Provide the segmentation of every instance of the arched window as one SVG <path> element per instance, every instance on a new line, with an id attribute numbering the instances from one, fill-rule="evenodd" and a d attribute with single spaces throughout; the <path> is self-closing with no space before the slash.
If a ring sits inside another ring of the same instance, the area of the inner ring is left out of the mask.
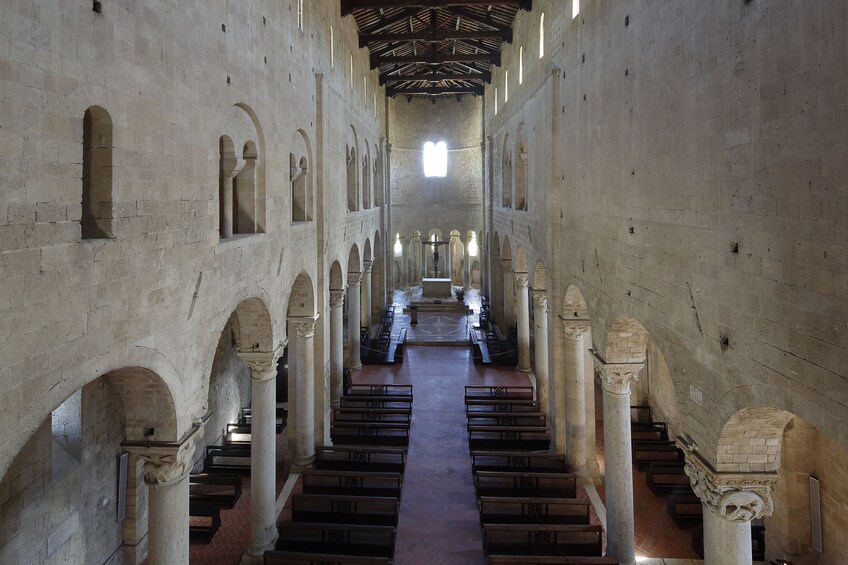
<path id="1" fill-rule="evenodd" d="M 508 136 L 505 136 L 503 150 L 502 173 L 502 206 L 509 209 L 512 205 L 512 157 L 510 151 Z"/>
<path id="2" fill-rule="evenodd" d="M 523 46 L 520 46 L 519 55 L 519 79 L 518 81 L 519 85 L 523 84 L 523 66 L 524 50 Z"/>
<path id="3" fill-rule="evenodd" d="M 113 210 L 112 206 L 113 134 L 111 117 L 104 108 L 93 106 L 86 110 L 83 123 L 83 149 L 81 238 L 88 239 L 109 238 L 113 236 L 112 225 Z"/>
<path id="4" fill-rule="evenodd" d="M 540 14 L 539 37 L 539 59 L 543 58 L 545 54 L 545 30 L 544 26 L 545 20 L 545 16 L 544 12 Z"/>
<path id="5" fill-rule="evenodd" d="M 580 0 L 572 0 L 572 19 L 576 18 L 580 11 Z"/>
<path id="6" fill-rule="evenodd" d="M 447 144 L 443 140 L 435 144 L 429 141 L 424 144 L 423 153 L 423 164 L 425 177 L 445 177 L 447 172 Z"/>
<path id="7" fill-rule="evenodd" d="M 520 124 L 516 138 L 515 155 L 515 210 L 528 210 L 528 162 L 529 156 L 527 142 L 527 137 L 524 124 Z"/>
<path id="8" fill-rule="evenodd" d="M 349 212 L 353 212 L 357 210 L 357 157 L 355 147 L 347 146 L 346 151 L 347 186 L 347 208 Z"/>
<path id="9" fill-rule="evenodd" d="M 298 30 L 303 31 L 304 29 L 304 0 L 297 0 L 297 26 Z"/>
<path id="10" fill-rule="evenodd" d="M 311 221 L 311 201 L 309 188 L 308 165 L 306 157 L 301 157 L 298 161 L 294 154 L 290 154 L 290 171 L 291 187 L 292 209 L 292 222 L 296 222 Z"/>
<path id="11" fill-rule="evenodd" d="M 498 105 L 498 95 L 499 97 L 498 89 L 499 88 L 495 87 L 494 106 L 494 114 L 497 115 L 499 110 Z"/>
<path id="12" fill-rule="evenodd" d="M 330 25 L 330 56 L 331 68 L 334 68 L 334 29 L 333 25 Z"/>
<path id="13" fill-rule="evenodd" d="M 509 92 L 508 90 L 509 78 L 508 70 L 505 71 L 504 80 L 504 100 L 505 104 L 508 100 Z"/>
<path id="14" fill-rule="evenodd" d="M 244 165 L 234 179 L 233 194 L 234 213 L 233 234 L 249 234 L 257 232 L 256 220 L 257 216 L 256 171 L 256 163 L 258 155 L 255 144 L 248 140 L 243 149 L 243 155 Z"/>
<path id="15" fill-rule="evenodd" d="M 361 178 L 362 184 L 362 191 L 363 209 L 367 209 L 371 207 L 370 200 L 371 185 L 370 180 L 370 172 L 369 157 L 367 153 L 364 153 L 362 160 L 362 174 Z"/>
<path id="16" fill-rule="evenodd" d="M 353 57 L 351 53 L 350 58 L 350 90 L 353 91 L 354 87 L 354 68 Z"/>

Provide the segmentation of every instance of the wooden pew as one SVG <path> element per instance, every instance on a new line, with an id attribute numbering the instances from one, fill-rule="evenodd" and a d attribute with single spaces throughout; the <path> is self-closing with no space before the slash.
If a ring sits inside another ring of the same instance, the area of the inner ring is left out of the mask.
<path id="1" fill-rule="evenodd" d="M 564 455 L 560 454 L 539 452 L 520 452 L 472 451 L 471 455 L 472 463 L 472 472 L 475 474 L 480 471 L 508 472 L 512 471 L 527 472 L 556 472 L 563 473 L 568 471 Z"/>
<path id="2" fill-rule="evenodd" d="M 190 500 L 189 505 L 189 535 L 190 541 L 209 544 L 221 526 L 220 509 L 220 505 L 199 502 Z"/>
<path id="3" fill-rule="evenodd" d="M 466 404 L 477 400 L 496 399 L 504 399 L 522 401 L 531 401 L 535 402 L 535 389 L 531 386 L 513 386 L 491 385 L 467 385 L 465 388 L 465 398 Z"/>
<path id="4" fill-rule="evenodd" d="M 634 405 L 630 406 L 631 421 L 640 422 L 653 422 L 652 411 L 649 405 Z"/>
<path id="5" fill-rule="evenodd" d="M 341 524 L 317 524 L 294 522 L 287 522 L 279 527 L 279 537 L 276 549 L 286 551 L 311 552 L 329 554 L 392 558 L 394 554 L 394 548 L 396 529 L 388 526 L 345 525 Z"/>
<path id="6" fill-rule="evenodd" d="M 412 401 L 404 399 L 387 396 L 377 396 L 353 395 L 351 396 L 341 396 L 339 405 L 343 408 L 361 408 L 384 409 L 412 409 Z"/>
<path id="7" fill-rule="evenodd" d="M 467 425 L 528 426 L 547 427 L 547 418 L 545 414 L 541 412 L 516 412 L 476 411 L 466 413 Z"/>
<path id="8" fill-rule="evenodd" d="M 233 475 L 201 473 L 199 474 L 191 474 L 189 478 L 189 493 L 190 501 L 207 504 L 212 504 L 231 509 L 239 499 L 242 491 L 241 477 Z"/>
<path id="9" fill-rule="evenodd" d="M 250 473 L 251 452 L 249 446 L 207 446 L 204 461 L 204 471 L 208 473 L 239 474 L 246 474 Z"/>
<path id="10" fill-rule="evenodd" d="M 631 436 L 632 440 L 650 440 L 667 441 L 668 439 L 667 426 L 665 422 L 631 422 Z"/>
<path id="11" fill-rule="evenodd" d="M 691 491 L 690 478 L 684 473 L 684 463 L 675 462 L 670 464 L 656 463 L 651 463 L 646 466 L 646 481 L 650 489 L 655 495 L 660 496 L 677 491 Z"/>
<path id="12" fill-rule="evenodd" d="M 590 501 L 564 498 L 530 498 L 508 497 L 480 497 L 479 502 L 480 524 L 590 524 Z"/>
<path id="13" fill-rule="evenodd" d="M 487 561 L 489 565 L 538 565 L 547 564 L 570 565 L 619 565 L 619 561 L 612 557 L 584 556 L 566 556 L 520 555 L 489 555 Z"/>
<path id="14" fill-rule="evenodd" d="M 229 447 L 234 447 L 238 446 L 249 447 L 251 443 L 251 424 L 235 423 L 226 424 L 226 427 L 224 431 L 222 445 Z"/>
<path id="15" fill-rule="evenodd" d="M 468 426 L 468 433 L 469 451 L 543 451 L 550 448 L 550 433 L 548 429 L 534 426 Z"/>
<path id="16" fill-rule="evenodd" d="M 505 524 L 483 524 L 483 547 L 486 555 L 520 555 L 593 556 L 602 556 L 602 528 L 598 525 L 584 525 L 562 524 L 553 525 Z"/>
<path id="17" fill-rule="evenodd" d="M 381 557 L 332 555 L 324 553 L 307 553 L 291 551 L 267 550 L 264 554 L 264 565 L 390 565 L 393 559 L 386 557 Z"/>
<path id="18" fill-rule="evenodd" d="M 474 478 L 475 489 L 477 497 L 523 497 L 546 498 L 576 498 L 576 475 L 569 473 L 552 473 L 490 472 L 479 471 Z"/>
<path id="19" fill-rule="evenodd" d="M 333 408 L 333 421 L 370 422 L 401 423 L 411 424 L 411 409 L 407 408 L 389 408 L 385 409 L 373 408 L 350 407 L 340 408 Z"/>
<path id="20" fill-rule="evenodd" d="M 683 462 L 684 458 L 683 451 L 672 441 L 654 441 L 634 440 L 632 443 L 632 451 L 633 463 L 636 468 L 643 471 L 649 463 L 656 463 L 665 464 L 677 462 Z"/>
<path id="21" fill-rule="evenodd" d="M 380 446 L 405 447 L 409 445 L 409 424 L 400 423 L 346 422 L 334 422 L 331 426 L 330 436 L 334 444 Z"/>
<path id="22" fill-rule="evenodd" d="M 682 491 L 669 493 L 667 500 L 667 512 L 672 519 L 679 528 L 685 528 L 700 525 L 703 520 L 703 506 L 699 499 L 690 488 L 689 492 Z"/>
<path id="23" fill-rule="evenodd" d="M 477 412 L 516 413 L 531 413 L 536 414 L 540 411 L 539 407 L 534 401 L 524 400 L 514 400 L 494 398 L 492 399 L 475 399 L 466 404 L 466 417 Z"/>
<path id="24" fill-rule="evenodd" d="M 320 494 L 343 495 L 400 498 L 401 494 L 403 476 L 399 473 L 381 472 L 348 471 L 338 470 L 340 471 L 305 469 L 302 475 L 303 494 Z"/>
<path id="25" fill-rule="evenodd" d="M 343 470 L 404 473 L 407 450 L 399 448 L 355 447 L 345 446 L 318 446 L 316 450 L 316 458 L 314 464 L 314 469 L 325 470 Z"/>
<path id="26" fill-rule="evenodd" d="M 292 520 L 296 522 L 375 525 L 396 527 L 399 509 L 399 502 L 397 498 L 335 495 L 293 494 L 291 498 L 292 504 Z"/>
<path id="27" fill-rule="evenodd" d="M 390 397 L 397 400 L 406 400 L 412 403 L 413 399 L 413 389 L 412 385 L 391 384 L 351 384 L 345 392 L 344 396 Z"/>
<path id="28" fill-rule="evenodd" d="M 281 406 L 278 405 L 276 409 L 275 424 L 276 433 L 279 434 L 285 429 L 287 422 L 287 410 Z M 238 423 L 250 425 L 252 422 L 252 408 L 242 408 Z"/>

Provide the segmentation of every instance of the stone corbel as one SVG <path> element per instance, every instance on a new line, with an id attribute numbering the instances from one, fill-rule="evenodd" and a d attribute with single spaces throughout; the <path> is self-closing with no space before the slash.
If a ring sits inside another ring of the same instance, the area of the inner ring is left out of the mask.
<path id="1" fill-rule="evenodd" d="M 548 301 L 547 294 L 545 290 L 533 290 L 532 293 L 534 308 L 541 309 L 544 313 L 549 313 L 549 306 Z"/>
<path id="2" fill-rule="evenodd" d="M 773 513 L 772 489 L 778 478 L 777 473 L 718 473 L 695 450 L 694 445 L 678 442 L 679 446 L 684 450 L 685 460 L 685 472 L 696 495 L 708 509 L 729 522 L 742 523 L 768 516 Z"/>
<path id="3" fill-rule="evenodd" d="M 367 260 L 363 262 L 363 275 L 371 272 L 375 261 L 373 260 Z"/>
<path id="4" fill-rule="evenodd" d="M 251 379 L 261 381 L 268 380 L 276 376 L 276 365 L 277 361 L 282 354 L 285 345 L 281 344 L 281 346 L 270 352 L 238 352 L 238 355 L 241 360 L 251 371 Z"/>
<path id="5" fill-rule="evenodd" d="M 525 289 L 529 287 L 529 273 L 514 272 L 515 283 L 517 287 Z"/>
<path id="6" fill-rule="evenodd" d="M 502 257 L 501 261 L 501 265 L 504 272 L 507 273 L 512 271 L 512 263 L 511 259 L 503 259 Z"/>
<path id="7" fill-rule="evenodd" d="M 356 287 L 360 286 L 361 281 L 363 273 L 355 272 L 348 272 L 348 287 Z"/>
<path id="8" fill-rule="evenodd" d="M 623 395 L 630 395 L 630 384 L 638 379 L 638 374 L 645 365 L 642 363 L 607 363 L 603 359 L 597 352 L 593 350 L 593 359 L 595 366 L 600 373 L 601 384 L 604 391 L 612 394 Z"/>
<path id="9" fill-rule="evenodd" d="M 192 468 L 196 440 L 202 433 L 205 426 L 206 419 L 197 423 L 194 427 L 180 442 L 123 442 L 122 447 L 131 454 L 139 457 L 143 462 L 143 477 L 146 484 L 154 488 L 164 487 L 178 482 L 187 477 Z"/>

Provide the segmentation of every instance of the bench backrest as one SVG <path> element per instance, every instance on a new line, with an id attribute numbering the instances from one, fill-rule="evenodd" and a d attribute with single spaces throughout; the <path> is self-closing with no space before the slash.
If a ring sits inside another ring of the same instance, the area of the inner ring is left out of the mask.
<path id="1" fill-rule="evenodd" d="M 394 553 L 394 548 L 396 528 L 388 526 L 379 526 L 328 524 L 314 524 L 294 522 L 287 522 L 284 526 L 279 528 L 278 548 L 285 549 L 316 551 L 325 551 L 329 553 L 344 553 L 363 554 L 363 551 L 368 551 L 367 555 L 379 557 L 392 557 Z"/>
<path id="2" fill-rule="evenodd" d="M 483 451 L 473 451 L 471 455 L 472 461 L 472 471 L 475 473 L 479 471 L 510 471 L 535 472 L 567 472 L 567 467 L 564 455 L 547 453 L 527 453 Z"/>
<path id="3" fill-rule="evenodd" d="M 483 546 L 486 553 L 529 554 L 538 554 L 600 556 L 602 552 L 602 528 L 598 525 L 577 525 L 563 524 L 549 525 L 505 524 L 483 524 Z"/>
<path id="4" fill-rule="evenodd" d="M 377 470 L 389 472 L 403 472 L 405 468 L 406 449 L 333 446 L 331 447 L 317 447 L 316 452 L 315 469 L 328 469 Z"/>
<path id="5" fill-rule="evenodd" d="M 267 550 L 264 555 L 264 565 L 314 565 L 318 563 L 325 565 L 389 565 L 392 560 L 387 557 L 351 556 L 319 553 L 307 553 L 292 551 Z"/>
<path id="6" fill-rule="evenodd" d="M 466 401 L 474 399 L 524 399 L 535 400 L 535 389 L 531 386 L 512 386 L 490 385 L 469 385 L 465 387 L 465 397 Z"/>
<path id="7" fill-rule="evenodd" d="M 480 497 L 479 503 L 481 523 L 521 523 L 540 524 L 544 523 L 557 524 L 589 524 L 590 518 L 590 502 L 576 499 L 556 498 L 485 497 L 484 497 Z"/>
<path id="8" fill-rule="evenodd" d="M 572 498 L 576 497 L 576 475 L 568 473 L 532 473 L 510 472 L 478 472 L 475 476 L 474 480 L 478 496 L 549 497 L 557 497 Z"/>

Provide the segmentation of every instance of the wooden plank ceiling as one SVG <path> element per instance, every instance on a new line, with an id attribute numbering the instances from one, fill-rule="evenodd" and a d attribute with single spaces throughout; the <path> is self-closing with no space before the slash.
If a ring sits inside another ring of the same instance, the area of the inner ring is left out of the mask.
<path id="1" fill-rule="evenodd" d="M 422 96 L 470 94 L 483 95 L 484 83 L 491 83 L 491 66 L 500 64 L 501 47 L 504 41 L 511 43 L 513 21 L 519 9 L 530 11 L 533 0 L 341 0 L 341 16 L 353 15 L 358 25 L 360 47 L 369 47 L 371 68 L 379 68 L 379 83 L 386 86 L 386 95 L 392 97 L 399 95 Z"/>

